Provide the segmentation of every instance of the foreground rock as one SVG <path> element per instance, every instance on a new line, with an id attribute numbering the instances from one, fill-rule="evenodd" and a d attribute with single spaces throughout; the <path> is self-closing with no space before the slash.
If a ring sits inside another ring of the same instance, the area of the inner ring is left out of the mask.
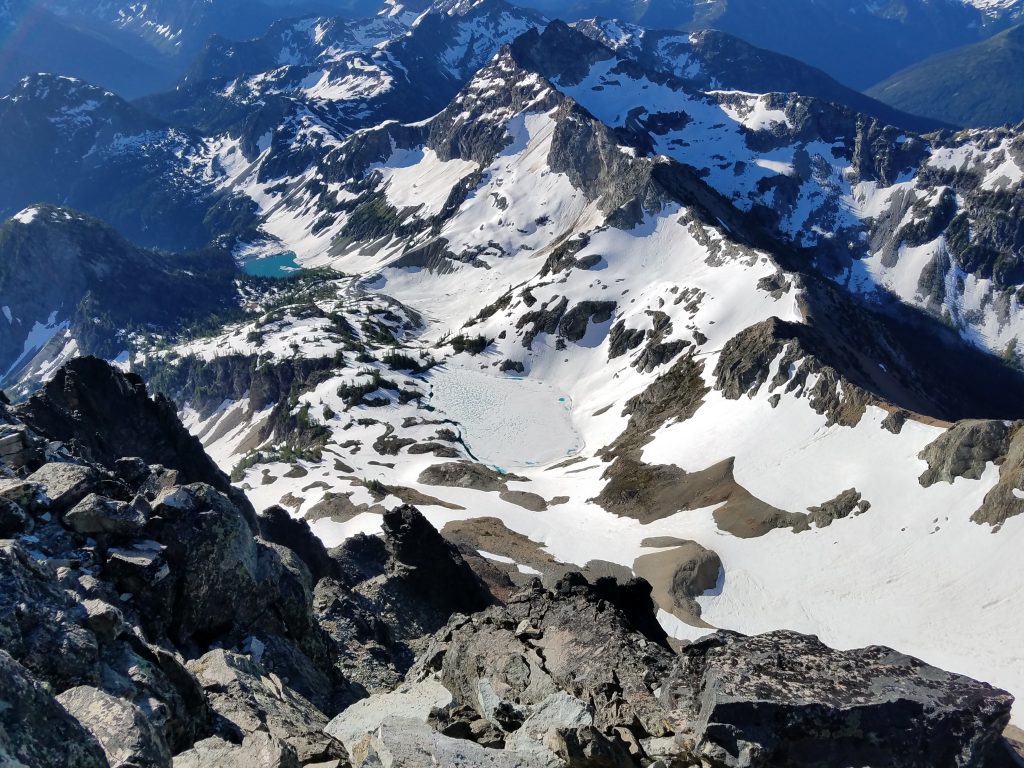
<path id="1" fill-rule="evenodd" d="M 663 688 L 662 700 L 673 712 L 679 735 L 707 765 L 719 767 L 857 765 L 905 767 L 984 765 L 1001 757 L 1000 735 L 1009 720 L 1013 697 L 988 685 L 942 671 L 913 658 L 879 646 L 843 652 L 830 649 L 815 638 L 791 632 L 776 632 L 749 638 L 721 631 L 686 648 Z"/>

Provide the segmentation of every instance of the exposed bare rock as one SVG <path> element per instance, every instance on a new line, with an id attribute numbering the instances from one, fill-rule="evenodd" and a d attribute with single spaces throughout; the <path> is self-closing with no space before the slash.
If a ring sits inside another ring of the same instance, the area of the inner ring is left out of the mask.
<path id="1" fill-rule="evenodd" d="M 810 521 L 820 528 L 829 526 L 833 521 L 847 517 L 852 514 L 862 514 L 868 511 L 872 505 L 855 489 L 851 488 L 842 492 L 832 499 L 819 505 L 808 508 Z"/>
<path id="2" fill-rule="evenodd" d="M 300 764 L 294 750 L 287 744 L 264 732 L 257 732 L 245 738 L 241 744 L 237 745 L 218 737 L 211 737 L 198 742 L 189 750 L 176 756 L 173 762 L 173 768 L 253 768 L 257 765 L 261 768 L 299 768 Z"/>
<path id="3" fill-rule="evenodd" d="M 1 541 L 0 546 L 0 618 L 0 647 L 39 679 L 59 691 L 76 685 L 95 684 L 99 678 L 98 645 L 95 635 L 85 626 L 86 614 L 60 586 L 52 571 L 35 561 L 21 545 L 12 541 Z"/>
<path id="4" fill-rule="evenodd" d="M 227 477 L 205 453 L 199 441 L 187 432 L 178 419 L 174 404 L 160 395 L 150 398 L 141 379 L 132 373 L 124 373 L 93 356 L 73 360 L 58 371 L 44 389 L 17 408 L 18 415 L 33 429 L 63 442 L 76 441 L 88 458 L 109 467 L 124 456 L 142 457 L 148 464 L 161 464 L 181 471 L 183 482 L 205 482 L 232 496 L 248 515 L 253 512 L 242 494 L 233 491 Z"/>
<path id="5" fill-rule="evenodd" d="M 96 738 L 31 677 L 28 671 L 14 660 L 5 650 L 0 649 L 0 702 L 5 703 L 0 708 L 0 764 L 15 766 L 74 766 L 78 768 L 106 768 L 109 764 Z"/>
<path id="6" fill-rule="evenodd" d="M 626 616 L 577 574 L 561 580 L 552 594 L 538 584 L 512 598 L 505 607 L 491 608 L 471 618 L 456 616 L 433 640 L 411 672 L 412 679 L 423 679 L 436 672 L 457 703 L 472 707 L 478 715 L 509 731 L 511 721 L 521 723 L 551 695 L 564 690 L 585 701 L 593 708 L 594 724 L 602 730 L 622 727 L 639 737 L 668 734 L 661 710 L 652 691 L 662 670 L 666 670 L 672 659 L 671 651 L 638 633 Z"/>
<path id="7" fill-rule="evenodd" d="M 716 387 L 726 398 L 734 399 L 755 394 L 767 383 L 770 391 L 794 392 L 806 396 L 811 407 L 827 417 L 827 423 L 854 426 L 858 424 L 868 404 L 874 402 L 873 396 L 851 382 L 841 373 L 815 356 L 804 337 L 807 333 L 800 325 L 771 318 L 746 329 L 726 343 L 715 369 Z M 781 356 L 776 373 L 769 382 L 769 375 L 775 362 Z"/>
<path id="8" fill-rule="evenodd" d="M 352 751 L 352 763 L 355 768 L 376 768 L 383 765 L 392 768 L 421 768 L 425 766 L 472 766 L 476 768 L 543 768 L 543 764 L 533 761 L 511 752 L 485 748 L 471 741 L 445 736 L 433 730 L 427 725 L 418 721 L 396 717 L 388 719 L 374 731 L 368 734 Z"/>
<path id="9" fill-rule="evenodd" d="M 507 490 L 507 483 L 511 481 L 526 481 L 526 478 L 512 474 L 503 474 L 481 464 L 463 461 L 437 464 L 427 468 L 419 475 L 418 482 L 429 485 L 466 488 L 483 491 L 498 492 Z"/>
<path id="10" fill-rule="evenodd" d="M 514 504 L 530 511 L 539 512 L 545 511 L 548 506 L 547 501 L 540 495 L 525 491 L 515 490 L 504 490 L 498 496 L 504 501 Z"/>
<path id="11" fill-rule="evenodd" d="M 952 483 L 958 476 L 978 480 L 988 463 L 994 461 L 1006 453 L 1014 430 L 1007 426 L 1005 422 L 992 420 L 970 420 L 958 422 L 922 450 L 918 457 L 928 463 L 928 468 L 920 477 L 921 486 L 927 487 L 939 482 Z"/>
<path id="12" fill-rule="evenodd" d="M 720 632 L 686 647 L 662 690 L 662 702 L 674 711 L 680 738 L 689 743 L 705 764 L 714 768 L 770 766 L 877 765 L 908 767 L 981 765 L 999 748 L 1000 735 L 1008 720 L 1012 696 L 988 685 L 942 671 L 890 649 L 876 646 L 846 652 L 829 649 L 814 637 L 781 631 L 753 637 Z"/>
<path id="13" fill-rule="evenodd" d="M 219 717 L 221 735 L 236 742 L 259 732 L 265 732 L 294 748 L 301 764 L 346 758 L 341 744 L 323 730 L 329 719 L 302 696 L 290 688 L 275 674 L 264 669 L 261 664 L 250 657 L 222 650 L 214 650 L 188 665 L 203 687 L 212 709 Z"/>
<path id="14" fill-rule="evenodd" d="M 448 706 L 452 701 L 452 694 L 439 682 L 430 677 L 421 682 L 404 685 L 393 691 L 375 695 L 354 704 L 326 724 L 325 730 L 328 735 L 342 743 L 350 752 L 354 752 L 361 741 L 391 718 L 400 718 L 423 723 L 427 722 L 433 710 Z"/>
<path id="15" fill-rule="evenodd" d="M 612 317 L 617 307 L 616 301 L 584 301 L 575 305 L 564 314 L 558 323 L 558 332 L 560 336 L 572 342 L 579 342 L 586 333 L 590 323 L 600 324 L 609 321 Z"/>
<path id="16" fill-rule="evenodd" d="M 132 768 L 136 766 L 151 766 L 155 768 L 171 768 L 171 755 L 168 746 L 143 713 L 131 703 L 90 686 L 82 686 L 67 690 L 57 697 L 60 704 L 94 736 L 101 746 L 112 768 Z"/>
<path id="17" fill-rule="evenodd" d="M 998 526 L 1011 517 L 1024 513 L 1024 499 L 1017 494 L 1024 486 L 1024 429 L 1017 428 L 1013 432 L 1000 466 L 998 483 L 986 494 L 981 506 L 971 517 L 974 522 Z"/>
<path id="18" fill-rule="evenodd" d="M 46 464 L 27 478 L 29 482 L 39 483 L 54 509 L 61 512 L 77 504 L 96 489 L 100 476 L 92 467 L 75 464 L 52 462 Z"/>
<path id="19" fill-rule="evenodd" d="M 665 551 L 643 555 L 634 562 L 633 570 L 652 585 L 654 598 L 658 605 L 697 625 L 703 624 L 699 619 L 702 611 L 695 599 L 717 585 L 722 569 L 722 563 L 717 554 L 692 541 L 687 541 Z"/>
<path id="20" fill-rule="evenodd" d="M 149 505 L 142 496 L 137 503 L 132 504 L 107 498 L 92 492 L 66 513 L 64 519 L 67 526 L 77 533 L 86 535 L 109 534 L 128 536 L 140 534 L 147 524 Z"/>

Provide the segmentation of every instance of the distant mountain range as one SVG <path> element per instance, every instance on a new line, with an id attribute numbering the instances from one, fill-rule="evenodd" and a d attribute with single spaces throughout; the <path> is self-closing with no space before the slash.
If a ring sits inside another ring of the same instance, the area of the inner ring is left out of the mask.
<path id="1" fill-rule="evenodd" d="M 537 8 L 547 15 L 570 20 L 598 16 L 622 19 L 649 27 L 688 30 L 715 29 L 728 32 L 759 47 L 782 53 L 820 68 L 844 84 L 859 89 L 869 87 L 897 71 L 937 53 L 978 41 L 1009 24 L 1021 11 L 1021 0 L 970 3 L 963 0 L 896 0 L 835 2 L 831 0 L 637 0 L 625 4 L 604 0 L 519 0 L 522 4 Z"/>
<path id="2" fill-rule="evenodd" d="M 899 109 L 960 126 L 993 126 L 1022 122 L 1024 116 L 1024 25 L 1018 25 L 981 42 L 933 57 L 899 72 L 868 90 L 868 94 Z"/>
<path id="3" fill-rule="evenodd" d="M 431 5 L 423 0 L 261 0 L 163 0 L 145 3 L 109 2 L 103 0 L 5 0 L 0 9 L 0 89 L 10 88 L 23 75 L 44 71 L 81 77 L 130 98 L 166 89 L 180 77 L 213 34 L 235 42 L 263 36 L 276 21 L 312 14 L 359 19 L 382 13 L 408 22 Z M 518 4 L 567 21 L 599 17 L 614 18 L 648 27 L 690 31 L 714 29 L 732 34 L 756 46 L 798 59 L 822 70 L 849 87 L 863 90 L 933 55 L 986 39 L 1021 18 L 1022 0 L 858 0 L 838 5 L 827 0 L 787 0 L 783 13 L 775 0 L 634 0 L 625 4 L 602 0 L 517 0 Z"/>

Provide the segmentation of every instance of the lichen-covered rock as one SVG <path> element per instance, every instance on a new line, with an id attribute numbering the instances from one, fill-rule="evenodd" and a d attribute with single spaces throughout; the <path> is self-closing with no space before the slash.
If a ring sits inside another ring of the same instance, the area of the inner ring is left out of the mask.
<path id="1" fill-rule="evenodd" d="M 64 515 L 65 524 L 73 531 L 85 535 L 111 534 L 121 536 L 131 536 L 141 533 L 147 522 L 148 504 L 141 497 L 138 503 L 128 503 L 107 498 L 91 492 Z"/>
<path id="2" fill-rule="evenodd" d="M 553 694 L 567 692 L 593 706 L 593 723 L 603 731 L 621 726 L 639 738 L 672 733 L 654 693 L 660 679 L 669 669 L 674 655 L 664 647 L 645 638 L 612 603 L 602 597 L 576 573 L 559 580 L 553 593 L 543 589 L 539 583 L 513 597 L 506 606 L 491 608 L 470 618 L 457 616 L 436 635 L 409 675 L 414 678 L 436 673 L 458 703 L 472 707 L 481 716 L 507 729 L 518 711 L 520 723 Z"/>
<path id="3" fill-rule="evenodd" d="M 174 632 L 179 640 L 186 641 L 197 633 L 209 634 L 228 628 L 235 623 L 254 619 L 272 596 L 272 591 L 261 585 L 260 548 L 244 515 L 228 498 L 208 485 L 195 484 L 181 487 L 158 498 L 153 505 L 153 531 L 155 539 L 165 547 L 163 555 L 178 580 L 178 597 L 174 606 Z"/>
<path id="4" fill-rule="evenodd" d="M 27 670 L 16 662 L 5 650 L 0 650 L 0 765 L 33 768 L 47 766 L 73 766 L 77 768 L 107 768 L 108 764 L 103 751 L 93 735 L 74 718 L 56 700 L 31 678 Z"/>
<path id="5" fill-rule="evenodd" d="M 421 723 L 427 722 L 433 710 L 446 707 L 452 703 L 452 694 L 439 681 L 429 678 L 421 682 L 404 685 L 394 691 L 375 695 L 354 704 L 330 721 L 326 727 L 326 733 L 342 742 L 351 753 L 367 734 L 376 730 L 386 721 L 394 717 L 398 717 Z"/>
<path id="6" fill-rule="evenodd" d="M 144 766 L 148 768 L 169 768 L 171 761 L 170 751 L 161 734 L 156 731 L 143 712 L 129 702 L 91 686 L 79 686 L 65 691 L 58 696 L 57 701 L 96 738 L 103 750 L 112 768 L 132 768 Z"/>
<path id="7" fill-rule="evenodd" d="M 214 650 L 187 665 L 203 687 L 212 709 L 222 721 L 222 735 L 236 741 L 259 732 L 265 732 L 293 747 L 301 763 L 345 758 L 343 745 L 329 733 L 323 731 L 329 719 L 307 700 L 284 684 L 278 676 L 266 670 L 251 657 L 222 650 Z"/>
<path id="8" fill-rule="evenodd" d="M 86 465 L 73 464 L 60 462 L 49 462 L 28 477 L 29 482 L 38 482 L 53 508 L 58 511 L 63 511 L 77 504 L 97 487 L 99 476 L 95 469 Z"/>
<path id="9" fill-rule="evenodd" d="M 58 583 L 52 571 L 34 560 L 24 548 L 12 541 L 0 541 L 0 637 L 0 648 L 6 651 L 41 680 L 61 690 L 77 685 L 96 683 L 98 676 L 98 647 L 95 635 L 85 626 L 86 612 L 71 599 Z"/>
<path id="10" fill-rule="evenodd" d="M 548 768 L 543 762 L 508 751 L 484 748 L 471 741 L 449 737 L 435 731 L 425 724 L 418 721 L 394 717 L 387 720 L 374 731 L 366 736 L 353 750 L 351 757 L 353 768 L 377 768 L 382 765 L 391 768 L 423 768 L 427 766 L 463 766 L 477 768 Z"/>
<path id="11" fill-rule="evenodd" d="M 980 766 L 992 754 L 1009 719 L 1012 696 L 986 684 L 939 670 L 911 657 L 877 646 L 849 651 L 832 650 L 813 637 L 782 630 L 750 638 L 723 631 L 685 647 L 671 676 L 663 683 L 661 701 L 673 711 L 679 734 L 709 767 L 750 768 L 764 766 L 883 765 L 895 768 L 925 768 L 933 766 Z"/>
<path id="12" fill-rule="evenodd" d="M 174 757 L 173 768 L 257 768 L 299 768 L 300 764 L 294 750 L 287 744 L 265 732 L 257 732 L 245 738 L 241 744 L 235 744 L 218 737 L 211 737 L 198 742 L 190 749 Z"/>

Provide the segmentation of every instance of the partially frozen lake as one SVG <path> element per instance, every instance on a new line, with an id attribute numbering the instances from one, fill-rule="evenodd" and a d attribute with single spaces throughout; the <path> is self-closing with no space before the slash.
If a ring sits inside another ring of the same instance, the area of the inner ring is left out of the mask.
<path id="1" fill-rule="evenodd" d="M 431 374 L 432 396 L 430 402 L 442 415 L 461 424 L 463 439 L 478 461 L 503 469 L 549 464 L 575 454 L 583 448 L 583 440 L 574 427 L 571 414 L 572 404 L 568 396 L 542 382 L 519 378 L 494 376 L 473 371 L 453 369 L 434 369 Z"/>

